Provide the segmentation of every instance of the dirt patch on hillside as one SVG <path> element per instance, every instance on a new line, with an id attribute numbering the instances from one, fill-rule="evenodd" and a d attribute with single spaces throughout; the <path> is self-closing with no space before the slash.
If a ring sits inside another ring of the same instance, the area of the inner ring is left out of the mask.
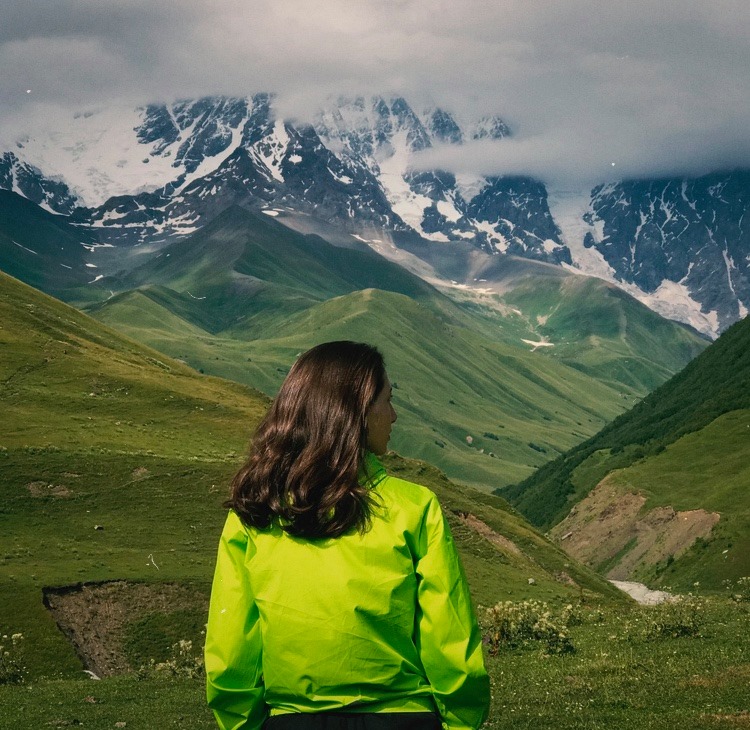
<path id="1" fill-rule="evenodd" d="M 27 484 L 26 487 L 31 495 L 37 498 L 49 496 L 60 498 L 68 498 L 72 496 L 72 492 L 67 486 L 51 484 L 43 481 L 35 481 Z"/>
<path id="2" fill-rule="evenodd" d="M 469 513 L 459 513 L 458 516 L 462 523 L 469 527 L 486 539 L 492 544 L 501 549 L 517 555 L 523 555 L 522 551 L 509 539 L 494 530 L 488 525 L 474 515 Z"/>
<path id="3" fill-rule="evenodd" d="M 522 551 L 513 541 L 496 531 L 486 523 L 471 513 L 463 512 L 455 512 L 460 522 L 475 532 L 494 546 L 504 552 L 520 556 L 526 560 L 530 565 L 539 567 L 537 562 L 530 556 Z M 552 577 L 559 582 L 576 588 L 580 587 L 572 577 L 565 571 L 560 571 L 552 574 Z"/>
<path id="4" fill-rule="evenodd" d="M 671 557 L 677 558 L 690 548 L 697 538 L 707 538 L 720 518 L 720 514 L 699 510 L 679 512 L 668 506 L 655 508 L 647 512 L 642 512 L 647 499 L 642 494 L 625 492 L 607 477 L 581 502 L 573 508 L 567 517 L 550 531 L 550 536 L 571 555 L 593 568 L 600 568 L 612 562 L 606 573 L 607 578 L 628 581 L 639 567 L 658 563 Z"/>
<path id="5" fill-rule="evenodd" d="M 167 614 L 178 609 L 195 609 L 208 612 L 207 598 L 196 590 L 177 584 L 148 584 L 113 581 L 102 583 L 76 585 L 43 589 L 44 604 L 51 612 L 58 626 L 71 643 L 86 669 L 101 677 L 109 676 L 135 669 L 128 664 L 123 647 L 124 634 L 127 626 L 150 614 L 161 612 Z"/>

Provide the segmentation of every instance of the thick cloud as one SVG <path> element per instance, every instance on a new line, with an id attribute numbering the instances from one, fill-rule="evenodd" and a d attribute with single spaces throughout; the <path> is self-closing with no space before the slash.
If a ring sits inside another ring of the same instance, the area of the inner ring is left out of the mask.
<path id="1" fill-rule="evenodd" d="M 525 172 L 571 186 L 616 177 L 686 172 L 695 174 L 723 167 L 750 166 L 750 5 L 744 0 L 624 0 L 616 4 L 577 0 L 364 0 L 100 0 L 4 0 L 0 33 L 0 123 L 5 139 L 45 110 L 127 100 L 135 104 L 205 94 L 244 95 L 264 90 L 277 91 L 282 112 L 303 118 L 332 94 L 401 93 L 415 105 L 439 104 L 464 118 L 499 112 L 514 129 L 515 139 L 461 151 L 436 150 L 422 163 L 488 173 Z"/>

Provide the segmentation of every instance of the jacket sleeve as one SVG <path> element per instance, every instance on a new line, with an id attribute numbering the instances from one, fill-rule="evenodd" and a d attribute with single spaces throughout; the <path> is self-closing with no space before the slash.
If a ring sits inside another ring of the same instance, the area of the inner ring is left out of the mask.
<path id="1" fill-rule="evenodd" d="M 208 705 L 213 711 L 220 730 L 260 730 L 267 714 L 264 697 L 261 632 L 258 610 L 251 591 L 245 562 L 254 552 L 253 544 L 240 520 L 232 511 L 228 516 L 220 541 L 212 590 L 206 634 L 205 661 Z"/>
<path id="2" fill-rule="evenodd" d="M 489 710 L 490 695 L 489 678 L 483 663 L 481 636 L 471 602 L 466 580 L 450 531 L 436 498 L 433 496 L 427 510 L 419 539 L 419 554 L 416 566 L 418 581 L 418 599 L 416 637 L 417 647 L 445 728 L 452 730 L 475 730 L 485 721 Z"/>

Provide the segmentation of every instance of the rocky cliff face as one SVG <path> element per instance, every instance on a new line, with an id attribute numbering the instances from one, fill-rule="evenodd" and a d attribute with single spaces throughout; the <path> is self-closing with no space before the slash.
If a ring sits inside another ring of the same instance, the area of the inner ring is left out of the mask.
<path id="1" fill-rule="evenodd" d="M 613 271 L 617 279 L 634 284 L 645 293 L 652 294 L 671 283 L 680 287 L 710 315 L 716 333 L 747 314 L 750 303 L 750 227 L 745 215 L 750 205 L 750 172 L 715 174 L 689 180 L 632 181 L 596 188 L 592 193 L 591 207 L 585 218 L 594 230 L 586 235 L 584 244 L 598 251 Z"/>
<path id="2" fill-rule="evenodd" d="M 75 208 L 77 203 L 76 196 L 72 194 L 65 182 L 49 178 L 38 168 L 32 164 L 25 162 L 12 152 L 0 153 L 0 189 L 12 191 L 51 211 L 67 214 L 72 212 Z"/>
<path id="3" fill-rule="evenodd" d="M 367 171 L 375 177 L 393 211 L 407 227 L 427 239 L 442 243 L 467 239 L 487 251 L 515 254 L 553 263 L 570 262 L 570 256 L 560 241 L 559 232 L 550 214 L 544 185 L 530 178 L 516 177 L 461 177 L 442 171 L 415 172 L 411 168 L 415 154 L 437 145 L 462 145 L 466 140 L 499 139 L 510 135 L 510 130 L 500 117 L 488 117 L 461 125 L 450 113 L 436 108 L 419 115 L 401 98 L 387 100 L 381 97 L 340 100 L 337 106 L 320 113 L 314 127 L 324 144 L 355 168 Z"/>

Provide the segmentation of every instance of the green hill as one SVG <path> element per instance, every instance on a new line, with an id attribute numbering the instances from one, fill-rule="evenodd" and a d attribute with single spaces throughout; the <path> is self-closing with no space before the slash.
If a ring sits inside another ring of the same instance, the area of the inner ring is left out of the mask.
<path id="1" fill-rule="evenodd" d="M 673 323 L 666 322 L 624 294 L 621 299 L 603 285 L 565 273 L 556 289 L 541 285 L 538 303 L 526 276 L 525 300 L 507 304 L 498 299 L 487 306 L 475 301 L 455 301 L 397 265 L 372 252 L 332 246 L 319 237 L 296 233 L 270 218 L 232 207 L 195 235 L 171 245 L 123 279 L 108 284 L 125 290 L 89 311 L 96 318 L 200 370 L 248 384 L 273 395 L 296 354 L 325 339 L 362 339 L 384 347 L 400 390 L 397 397 L 405 427 L 395 447 L 404 453 L 435 463 L 453 478 L 489 489 L 522 479 L 547 460 L 593 433 L 685 363 L 704 346 L 699 339 Z M 582 298 L 581 291 L 586 291 L 584 316 L 577 325 L 569 315 L 553 352 L 527 344 L 539 339 L 540 306 L 570 312 Z M 598 302 L 602 305 L 599 317 L 618 317 L 624 324 L 608 335 L 591 332 Z"/>
<path id="2" fill-rule="evenodd" d="M 545 353 L 599 379 L 629 385 L 635 389 L 651 391 L 674 374 L 674 363 L 687 363 L 702 351 L 708 343 L 697 338 L 693 332 L 661 317 L 615 286 L 595 278 L 573 276 L 554 278 L 529 275 L 521 279 L 502 299 L 508 304 L 522 311 L 541 338 L 553 344 Z"/>
<path id="3" fill-rule="evenodd" d="M 586 558 L 582 540 L 594 541 L 593 527 L 584 528 L 584 520 L 607 527 L 608 540 L 600 539 L 597 554 L 589 563 L 610 575 L 626 576 L 686 588 L 695 580 L 718 589 L 724 580 L 734 580 L 750 573 L 750 500 L 744 487 L 748 483 L 750 458 L 750 319 L 736 323 L 682 371 L 592 438 L 546 465 L 524 482 L 499 491 L 536 524 L 544 528 L 557 524 L 554 534 L 581 556 Z M 655 523 L 661 524 L 663 549 L 650 548 L 642 534 L 653 533 Z M 695 528 L 680 539 L 669 535 L 679 521 L 697 523 Z M 620 513 L 619 521 L 607 523 L 606 511 Z M 633 494 L 641 498 L 633 507 Z"/>
<path id="4" fill-rule="evenodd" d="M 394 400 L 401 422 L 393 445 L 399 452 L 438 464 L 450 475 L 464 482 L 487 486 L 512 479 L 514 474 L 527 473 L 534 467 L 620 411 L 619 393 L 574 369 L 502 343 L 490 341 L 474 330 L 448 322 L 426 307 L 403 295 L 370 289 L 331 299 L 288 319 L 272 336 L 252 343 L 252 362 L 271 355 L 285 363 L 315 342 L 343 338 L 375 341 L 384 353 L 392 381 L 396 382 Z M 284 374 L 268 367 L 266 376 L 255 370 L 252 380 L 273 391 Z"/>
<path id="5" fill-rule="evenodd" d="M 83 659 L 133 668 L 150 657 L 163 658 L 173 642 L 185 637 L 199 643 L 228 480 L 239 464 L 249 434 L 266 406 L 267 398 L 241 385 L 205 376 L 127 338 L 75 310 L 0 273 L 0 398 L 5 416 L 0 423 L 0 533 L 3 542 L 0 557 L 0 633 L 24 633 L 24 659 L 33 677 L 82 677 L 81 658 L 55 624 L 55 618 L 78 643 Z M 579 595 L 618 601 L 614 590 L 592 572 L 575 564 L 497 497 L 454 485 L 432 467 L 391 455 L 387 466 L 394 472 L 433 487 L 443 503 L 465 562 L 475 600 L 483 604 L 527 594 L 532 577 L 536 596 L 561 602 Z M 43 598 L 57 612 L 53 615 L 43 604 Z"/>
<path id="6" fill-rule="evenodd" d="M 488 255 L 469 243 L 439 246 L 413 238 L 401 239 L 399 243 L 416 256 L 420 264 L 417 269 L 430 280 L 443 280 L 442 290 L 473 312 L 486 315 L 488 311 L 499 314 L 501 336 L 508 343 L 535 349 L 539 355 L 557 359 L 590 374 L 597 379 L 638 390 L 643 395 L 671 376 L 706 347 L 709 342 L 688 328 L 659 316 L 618 287 L 596 278 L 583 276 L 558 266 L 516 257 Z"/>
<path id="7" fill-rule="evenodd" d="M 105 448 L 124 453 L 159 453 L 165 456 L 202 456 L 220 458 L 243 444 L 236 424 L 258 419 L 266 399 L 258 392 L 234 383 L 200 377 L 195 371 L 100 324 L 88 316 L 0 273 L 0 377 L 5 426 L 1 444 L 7 449 L 49 447 L 53 449 Z M 201 448 L 195 452 L 194 430 L 202 431 Z M 192 434 L 189 441 L 180 440 L 181 433 Z"/>
<path id="8" fill-rule="evenodd" d="M 193 367 L 254 385 L 270 395 L 276 391 L 295 356 L 318 342 L 335 339 L 354 339 L 375 342 L 385 354 L 393 380 L 397 383 L 396 400 L 403 426 L 394 446 L 401 452 L 436 463 L 456 479 L 492 488 L 524 476 L 551 457 L 595 431 L 625 407 L 621 391 L 573 368 L 519 348 L 491 341 L 474 329 L 458 325 L 404 295 L 369 289 L 329 299 L 284 318 L 264 336 L 249 340 L 192 333 L 187 325 L 171 324 L 174 314 L 154 301 L 151 291 L 131 292 L 95 311 L 97 318 L 190 363 Z M 142 315 L 127 310 L 132 304 L 143 311 Z"/>
<path id="9" fill-rule="evenodd" d="M 297 233 L 265 215 L 253 213 L 233 205 L 195 234 L 162 250 L 152 259 L 115 284 L 121 291 L 145 285 L 163 285 L 192 299 L 180 308 L 180 313 L 214 333 L 229 329 L 248 338 L 259 335 L 292 312 L 334 296 L 369 287 L 387 288 L 419 300 L 430 299 L 439 307 L 450 307 L 450 302 L 422 280 L 369 250 L 356 250 L 336 247 L 317 236 Z"/>
<path id="10" fill-rule="evenodd" d="M 97 242 L 92 232 L 72 225 L 65 216 L 52 214 L 18 194 L 5 190 L 0 190 L 0 270 L 5 272 L 35 287 L 69 301 L 80 303 L 98 301 L 105 297 L 99 286 L 92 284 L 97 275 L 97 269 L 87 266 L 86 255 Z"/>

